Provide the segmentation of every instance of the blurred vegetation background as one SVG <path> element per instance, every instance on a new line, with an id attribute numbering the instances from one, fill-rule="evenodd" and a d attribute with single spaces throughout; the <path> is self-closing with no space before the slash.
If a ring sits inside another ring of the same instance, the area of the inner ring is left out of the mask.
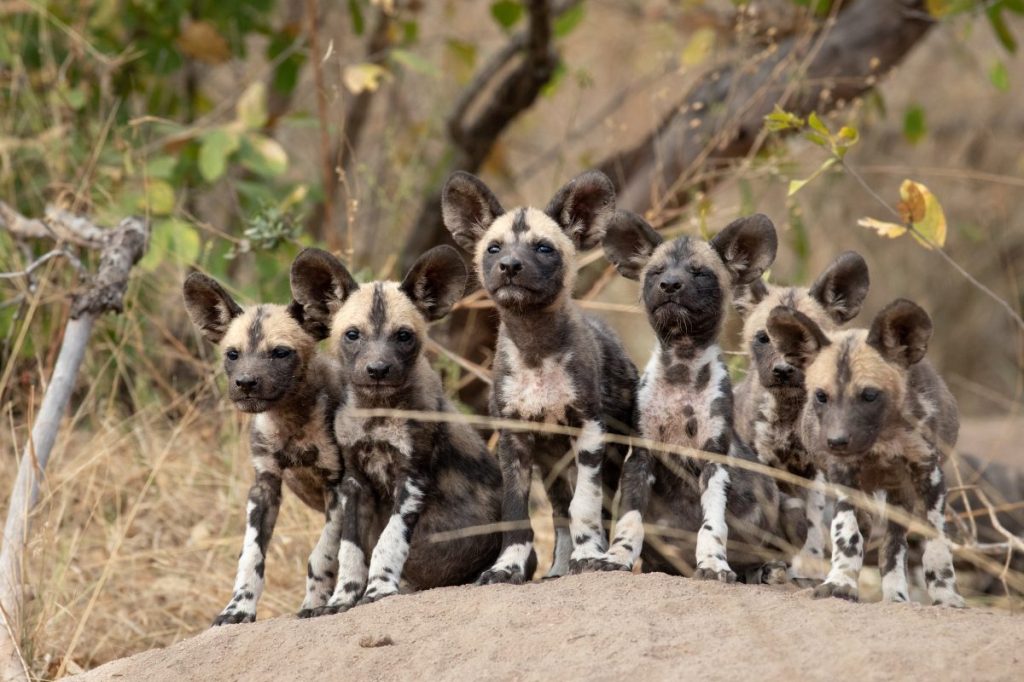
<path id="1" fill-rule="evenodd" d="M 755 209 L 773 217 L 783 241 L 772 279 L 806 283 L 843 248 L 866 255 L 873 284 L 862 320 L 899 295 L 917 300 L 933 315 L 936 331 L 930 354 L 958 397 L 978 454 L 1020 464 L 1023 342 L 1018 323 L 935 254 L 906 236 L 890 241 L 856 223 L 866 215 L 890 219 L 871 191 L 895 208 L 904 177 L 926 184 L 945 210 L 945 252 L 1019 312 L 1024 299 L 1019 280 L 1024 264 L 1024 67 L 1017 50 L 1024 29 L 1023 0 L 750 0 L 629 0 L 456 2 L 452 0 L 0 0 L 0 200 L 32 218 L 55 204 L 112 227 L 127 214 L 145 214 L 153 225 L 149 252 L 134 275 L 123 315 L 106 317 L 94 333 L 68 423 L 55 449 L 27 558 L 27 618 L 20 639 L 34 675 L 50 677 L 181 638 L 205 627 L 228 596 L 249 476 L 244 420 L 222 403 L 215 352 L 192 330 L 179 300 L 182 278 L 193 267 L 219 278 L 242 302 L 287 301 L 289 263 L 301 247 L 316 244 L 339 253 L 360 278 L 399 277 L 416 253 L 443 239 L 435 197 L 447 173 L 460 167 L 480 174 L 506 203 L 544 204 L 557 186 L 586 167 L 601 166 L 617 181 L 625 205 L 672 232 L 708 233 Z M 0 404 L 3 419 L 0 483 L 12 477 L 68 318 L 68 295 L 95 264 L 83 252 L 81 266 L 56 258 L 30 274 L 0 279 Z M 438 364 L 467 409 L 484 410 L 485 382 L 492 311 L 469 304 L 438 331 Z M 288 499 L 273 544 L 261 617 L 293 612 L 301 598 L 304 552 L 316 539 L 316 515 Z M 598 253 L 586 255 L 578 294 L 619 329 L 639 365 L 654 341 L 636 306 L 636 286 L 614 276 Z M 843 158 L 793 194 L 789 182 L 811 176 L 831 155 L 811 134 L 784 136 L 763 130 L 763 117 L 776 103 L 805 117 L 814 110 L 832 134 L 847 126 L 859 137 Z M 50 247 L 15 240 L 0 230 L 0 272 L 19 273 Z M 876 13 L 889 29 L 869 31 Z"/>

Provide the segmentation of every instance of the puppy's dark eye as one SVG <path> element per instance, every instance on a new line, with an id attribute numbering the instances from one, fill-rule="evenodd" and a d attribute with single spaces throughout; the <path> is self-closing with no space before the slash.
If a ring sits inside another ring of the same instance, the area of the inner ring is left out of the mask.
<path id="1" fill-rule="evenodd" d="M 760 329 L 755 335 L 755 339 L 758 343 L 763 344 L 767 344 L 771 341 L 766 331 Z"/>
<path id="2" fill-rule="evenodd" d="M 487 248 L 487 253 L 491 254 L 495 254 L 499 253 L 501 249 L 501 245 L 497 243 L 491 243 Z"/>
<path id="3" fill-rule="evenodd" d="M 541 242 L 535 245 L 535 252 L 543 254 L 548 254 L 553 253 L 554 249 L 551 245 L 544 242 Z"/>
<path id="4" fill-rule="evenodd" d="M 277 359 L 283 359 L 288 357 L 293 353 L 292 349 L 283 346 L 279 346 L 274 348 L 271 352 L 272 358 Z"/>
<path id="5" fill-rule="evenodd" d="M 226 358 L 231 361 L 237 361 L 240 355 L 237 349 L 228 349 L 225 354 Z"/>
<path id="6" fill-rule="evenodd" d="M 703 274 L 704 270 L 698 265 L 690 265 L 688 269 L 692 275 L 697 276 Z"/>
<path id="7" fill-rule="evenodd" d="M 350 341 L 357 341 L 360 337 L 360 333 L 358 329 L 352 328 L 345 332 L 345 338 Z"/>
<path id="8" fill-rule="evenodd" d="M 817 389 L 815 392 L 815 400 L 820 404 L 825 404 L 828 402 L 829 398 L 828 394 L 822 389 Z"/>
<path id="9" fill-rule="evenodd" d="M 874 402 L 878 398 L 880 393 L 877 389 L 871 388 L 865 388 L 861 394 L 861 399 L 866 402 Z"/>
<path id="10" fill-rule="evenodd" d="M 412 340 L 413 336 L 412 332 L 406 329 L 402 329 L 395 333 L 396 340 L 402 343 L 406 343 Z"/>

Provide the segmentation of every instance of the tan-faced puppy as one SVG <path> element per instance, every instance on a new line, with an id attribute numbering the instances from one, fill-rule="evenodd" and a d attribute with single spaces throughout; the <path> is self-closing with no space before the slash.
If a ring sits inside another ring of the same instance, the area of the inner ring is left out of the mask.
<path id="1" fill-rule="evenodd" d="M 187 312 L 205 337 L 222 348 L 230 398 L 242 412 L 254 414 L 250 432 L 251 453 L 255 476 L 247 502 L 247 526 L 231 601 L 214 621 L 214 625 L 255 621 L 257 603 L 263 590 L 265 558 L 280 506 L 282 480 L 308 505 L 327 514 L 324 529 L 308 563 L 306 595 L 300 615 L 324 605 L 334 589 L 341 529 L 341 490 L 343 463 L 334 435 L 333 418 L 343 386 L 338 364 L 316 351 L 317 342 L 326 335 L 326 328 L 307 318 L 294 302 L 288 306 L 267 304 L 241 308 L 215 280 L 196 272 L 185 280 L 184 293 Z"/>
<path id="2" fill-rule="evenodd" d="M 382 409 L 455 412 L 443 393 L 441 380 L 423 353 L 428 323 L 443 318 L 465 291 L 467 268 L 455 249 L 442 245 L 420 256 L 402 283 L 381 281 L 358 285 L 338 259 L 319 249 L 305 249 L 292 265 L 292 290 L 306 317 L 331 327 L 328 352 L 340 361 L 347 387 L 333 419 L 335 435 L 345 454 L 345 480 L 341 499 L 345 522 L 341 544 L 341 564 L 336 590 L 320 613 L 335 613 L 397 593 L 402 578 L 415 590 L 470 582 L 497 557 L 500 541 L 497 533 L 481 533 L 479 528 L 499 521 L 501 472 L 478 434 L 466 425 L 388 416 L 361 416 L 359 410 Z M 467 532 L 456 539 L 434 541 L 433 534 Z M 365 557 L 371 551 L 368 570 Z"/>
<path id="3" fill-rule="evenodd" d="M 659 340 L 640 382 L 638 401 L 639 429 L 645 439 L 751 460 L 755 455 L 734 435 L 731 382 L 717 341 L 733 287 L 755 281 L 774 260 L 778 239 L 770 219 L 760 214 L 732 222 L 709 242 L 686 236 L 667 242 L 639 216 L 619 210 L 603 238 L 606 255 L 624 277 L 641 280 L 641 300 Z M 742 533 L 747 545 L 760 546 L 779 525 L 779 496 L 773 480 L 744 471 L 675 454 L 634 448 L 626 461 L 621 482 L 621 514 L 611 548 L 602 559 L 602 569 L 629 570 L 641 555 L 646 569 L 680 572 L 669 553 L 685 556 L 679 533 L 696 533 L 696 577 L 731 582 L 737 579 L 725 553 L 731 525 Z M 662 552 L 644 540 L 644 521 L 672 529 Z M 744 557 L 744 564 L 760 563 L 759 559 Z"/>
<path id="4" fill-rule="evenodd" d="M 555 556 L 550 576 L 579 571 L 602 554 L 607 545 L 602 520 L 616 491 L 622 455 L 617 447 L 604 448 L 603 435 L 607 429 L 628 434 L 634 415 L 636 371 L 613 332 L 601 322 L 583 314 L 571 299 L 576 272 L 576 251 L 596 246 L 614 209 L 614 190 L 606 175 L 590 171 L 569 182 L 555 194 L 545 210 L 518 208 L 506 212 L 491 191 L 477 177 L 459 172 L 450 176 L 441 195 L 444 221 L 457 243 L 473 254 L 478 277 L 498 309 L 501 321 L 493 367 L 492 416 L 579 427 L 583 433 L 575 439 L 535 432 L 501 431 L 498 448 L 504 483 L 503 521 L 522 525 L 505 533 L 500 560 L 480 577 L 480 583 L 521 582 L 531 577 L 526 565 L 533 554 L 528 502 L 532 463 L 537 462 L 545 480 L 554 472 L 561 472 L 548 492 L 557 520 L 569 516 L 569 529 L 556 520 Z M 572 468 L 561 463 L 569 452 L 575 453 L 575 490 L 571 484 Z"/>
<path id="5" fill-rule="evenodd" d="M 751 444 L 761 462 L 819 483 L 819 487 L 807 488 L 782 484 L 779 488 L 796 502 L 803 500 L 806 511 L 807 535 L 804 544 L 790 562 L 790 577 L 800 583 L 820 583 L 825 577 L 825 516 L 824 473 L 819 471 L 805 449 L 799 435 L 799 420 L 806 398 L 803 369 L 787 362 L 773 346 L 766 327 L 768 316 L 775 307 L 784 306 L 801 312 L 827 332 L 853 319 L 858 313 L 869 289 L 868 266 L 861 256 L 853 252 L 843 252 L 827 267 L 810 287 L 788 287 L 766 284 L 759 279 L 734 291 L 734 305 L 744 318 L 743 343 L 750 355 L 750 368 L 745 378 L 736 389 L 736 429 L 742 439 Z"/>
<path id="6" fill-rule="evenodd" d="M 828 481 L 868 493 L 883 493 L 889 503 L 925 518 L 937 535 L 927 539 L 922 560 L 928 594 L 936 605 L 961 607 L 965 604 L 957 592 L 952 557 L 944 534 L 946 493 L 942 464 L 949 450 L 955 445 L 959 428 L 957 403 L 925 356 L 933 326 L 926 312 L 911 302 L 900 298 L 878 313 L 869 330 L 859 329 L 826 333 L 811 318 L 790 308 L 776 307 L 767 320 L 768 334 L 787 362 L 804 370 L 808 397 L 801 421 L 801 440 L 827 473 Z M 858 576 L 863 563 L 864 539 L 853 504 L 839 491 L 832 526 L 832 564 L 826 581 L 815 590 L 815 597 L 858 598 Z M 884 600 L 907 602 L 907 529 L 894 521 L 889 521 L 879 556 Z"/>

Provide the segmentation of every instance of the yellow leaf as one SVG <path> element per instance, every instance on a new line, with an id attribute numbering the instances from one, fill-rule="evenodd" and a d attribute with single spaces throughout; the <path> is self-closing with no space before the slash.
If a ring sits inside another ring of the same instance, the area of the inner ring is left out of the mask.
<path id="1" fill-rule="evenodd" d="M 944 212 L 938 200 L 927 187 L 920 183 L 907 179 L 901 184 L 900 193 L 902 200 L 900 204 L 901 215 L 906 210 L 915 230 L 914 237 L 924 246 L 928 248 L 944 246 L 947 234 L 947 225 Z"/>
<path id="2" fill-rule="evenodd" d="M 881 221 L 871 218 L 863 218 L 858 221 L 858 225 L 864 227 L 875 230 L 881 237 L 896 238 L 901 236 L 907 232 L 907 228 L 902 225 L 894 223 Z"/>
<path id="3" fill-rule="evenodd" d="M 209 64 L 218 64 L 228 60 L 231 55 L 229 46 L 225 38 L 221 36 L 213 24 L 206 21 L 191 21 L 182 28 L 177 39 L 177 45 L 181 52 L 187 56 Z"/>
<path id="4" fill-rule="evenodd" d="M 256 81 L 247 88 L 239 98 L 236 106 L 237 114 L 237 119 L 245 129 L 256 129 L 262 127 L 266 122 L 267 116 L 266 105 L 266 87 L 262 81 Z"/>
<path id="5" fill-rule="evenodd" d="M 287 167 L 288 159 L 287 154 L 283 147 L 276 140 L 263 136 L 251 136 L 250 142 L 258 153 L 263 157 L 267 164 L 269 169 L 274 175 L 283 172 Z"/>
<path id="6" fill-rule="evenodd" d="M 139 202 L 139 208 L 155 215 L 167 215 L 173 211 L 175 200 L 173 188 L 170 184 L 162 180 L 149 179 L 144 185 L 144 193 Z"/>
<path id="7" fill-rule="evenodd" d="M 345 67 L 343 75 L 343 81 L 347 89 L 355 95 L 365 91 L 375 92 L 379 87 L 382 80 L 391 75 L 385 68 L 373 63 L 361 63 Z"/>
<path id="8" fill-rule="evenodd" d="M 680 57 L 681 64 L 684 66 L 695 66 L 706 60 L 713 50 L 716 38 L 715 30 L 709 28 L 700 28 L 694 32 L 690 40 L 684 49 Z"/>

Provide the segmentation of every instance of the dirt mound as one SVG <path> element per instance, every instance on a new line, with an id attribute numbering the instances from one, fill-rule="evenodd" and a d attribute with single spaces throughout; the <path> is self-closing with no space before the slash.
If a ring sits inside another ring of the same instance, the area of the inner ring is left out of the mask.
<path id="1" fill-rule="evenodd" d="M 836 600 L 814 601 L 806 591 L 705 583 L 662 575 L 599 574 L 569 577 L 520 587 L 506 586 L 449 588 L 390 598 L 338 616 L 302 621 L 289 617 L 213 629 L 165 649 L 149 651 L 104 665 L 79 677 L 83 680 L 242 680 L 256 682 L 284 679 L 628 679 L 824 679 L 1019 679 L 1024 665 L 1024 616 L 980 610 L 952 611 L 917 605 L 853 604 Z"/>

